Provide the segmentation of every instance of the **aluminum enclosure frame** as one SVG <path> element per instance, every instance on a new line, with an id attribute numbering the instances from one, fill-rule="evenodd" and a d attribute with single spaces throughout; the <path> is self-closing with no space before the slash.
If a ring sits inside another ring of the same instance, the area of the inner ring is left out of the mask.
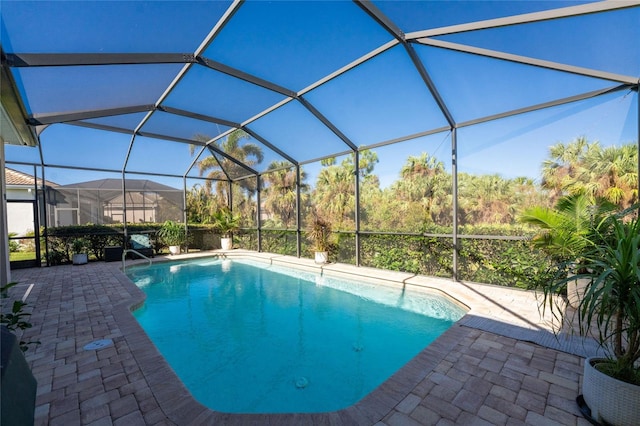
<path id="1" fill-rule="evenodd" d="M 272 170 L 260 172 L 216 147 L 215 142 L 223 139 L 236 130 L 243 130 L 260 143 L 287 160 L 296 171 L 296 189 L 297 211 L 296 223 L 297 255 L 301 257 L 301 240 L 302 236 L 300 210 L 301 166 L 317 162 L 323 159 L 348 154 L 354 155 L 355 174 L 354 178 L 356 210 L 355 217 L 356 264 L 360 265 L 360 198 L 359 157 L 361 151 L 397 143 L 417 137 L 447 131 L 451 134 L 451 151 L 453 211 L 453 279 L 457 279 L 458 235 L 457 129 L 504 118 L 579 101 L 620 91 L 638 91 L 639 77 L 606 72 L 438 40 L 436 36 L 543 21 L 623 9 L 640 7 L 640 0 L 631 0 L 624 2 L 599 2 L 439 28 L 405 34 L 390 18 L 386 16 L 371 2 L 354 0 L 355 4 L 392 36 L 392 40 L 367 53 L 338 70 L 297 91 L 234 68 L 204 55 L 206 50 L 244 4 L 243 0 L 235 0 L 194 52 L 134 54 L 126 53 L 86 53 L 56 54 L 23 52 L 11 53 L 2 52 L 3 87 L 7 85 L 16 93 L 20 93 L 10 76 L 12 68 L 174 63 L 183 65 L 180 71 L 154 103 L 116 108 L 78 111 L 71 113 L 26 115 L 23 108 L 23 119 L 20 125 L 28 129 L 32 136 L 38 134 L 48 125 L 61 123 L 132 135 L 122 169 L 86 169 L 121 173 L 122 179 L 122 192 L 126 192 L 125 175 L 143 173 L 127 169 L 135 138 L 145 136 L 181 143 L 193 144 L 211 152 L 230 184 L 250 178 L 257 180 L 257 227 L 259 250 L 261 249 L 261 213 L 260 192 L 262 177 Z M 359 147 L 334 123 L 304 96 L 310 92 L 397 46 L 402 46 L 436 103 L 447 123 L 447 127 L 428 130 L 417 135 L 410 135 Z M 415 50 L 418 45 L 437 47 L 495 59 L 611 81 L 612 88 L 593 91 L 500 113 L 458 122 L 430 75 L 429 70 L 420 59 Z M 210 116 L 167 106 L 163 103 L 192 67 L 204 67 L 233 77 L 286 97 L 282 100 L 238 124 L 220 117 Z M 312 159 L 298 160 L 283 147 L 265 137 L 251 127 L 254 122 L 291 102 L 296 102 L 333 133 L 343 144 L 344 150 Z M 144 126 L 157 111 L 228 126 L 229 130 L 205 142 L 146 132 Z M 144 117 L 133 130 L 87 122 L 86 120 L 130 113 L 145 113 Z M 248 174 L 235 178 L 231 176 L 219 160 L 219 156 L 244 169 Z M 182 178 L 186 189 L 186 180 L 196 163 L 195 159 L 181 175 L 154 173 L 143 174 Z M 43 179 L 45 167 L 81 168 L 63 165 L 46 163 L 39 147 Z M 640 123 L 637 130 L 640 150 Z"/>

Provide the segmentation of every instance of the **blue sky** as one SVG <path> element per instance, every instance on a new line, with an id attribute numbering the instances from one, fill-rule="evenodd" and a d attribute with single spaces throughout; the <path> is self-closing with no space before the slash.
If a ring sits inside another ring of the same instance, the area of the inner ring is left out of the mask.
<path id="1" fill-rule="evenodd" d="M 296 91 L 392 39 L 352 2 L 250 2 L 245 3 L 205 52 L 204 56 Z M 2 6 L 2 45 L 7 52 L 193 52 L 228 6 L 228 2 L 32 2 L 4 0 Z M 459 171 L 535 177 L 550 145 L 583 136 L 606 145 L 635 142 L 638 134 L 638 93 L 619 92 L 607 96 L 458 130 Z M 445 126 L 446 121 L 403 48 L 398 46 L 305 95 L 306 99 L 326 116 L 357 146 L 369 145 Z M 418 45 L 415 49 L 457 122 L 613 86 L 617 83 Z M 445 40 L 632 76 L 640 77 L 640 51 L 635 43 L 640 37 L 640 8 L 583 17 L 444 36 Z M 154 103 L 181 65 L 21 68 L 14 76 L 24 92 L 30 113 L 53 113 Z M 281 95 L 201 66 L 194 66 L 164 105 L 240 122 L 282 99 Z M 536 11 L 555 5 L 575 5 L 582 2 L 482 2 L 435 2 L 378 2 L 378 6 L 406 32 L 463 22 L 473 16 L 488 19 L 508 13 Z M 41 134 L 46 163 L 121 169 L 131 136 L 100 132 L 66 125 L 54 125 Z M 346 149 L 345 145 L 294 101 L 248 127 L 302 162 Z M 127 167 L 144 172 L 183 174 L 193 159 L 186 144 L 175 144 L 151 138 L 137 138 Z M 395 180 L 407 157 L 426 151 L 438 157 L 450 168 L 450 140 L 445 133 L 379 150 L 381 160 L 376 170 L 384 186 Z M 179 117 L 167 123 L 158 112 L 142 131 L 170 133 L 188 139 L 199 133 L 212 136 L 226 128 Z M 46 177 L 62 184 L 98 178 L 88 173 L 57 170 Z M 133 128 L 143 114 L 93 120 L 105 124 Z M 7 160 L 22 161 L 34 155 L 7 147 Z M 282 157 L 265 148 L 265 160 L 259 170 Z M 180 179 L 158 177 L 153 180 L 180 187 Z M 312 182 L 318 168 L 308 164 L 305 168 Z"/>

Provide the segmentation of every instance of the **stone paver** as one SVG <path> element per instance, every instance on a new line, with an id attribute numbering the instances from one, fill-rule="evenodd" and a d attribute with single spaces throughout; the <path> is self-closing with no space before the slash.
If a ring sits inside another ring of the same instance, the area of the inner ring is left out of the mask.
<path id="1" fill-rule="evenodd" d="M 19 292 L 24 284 L 35 284 L 28 299 L 34 327 L 25 332 L 25 338 L 41 340 L 41 344 L 27 352 L 27 359 L 38 382 L 35 425 L 75 424 L 92 425 L 287 424 L 438 425 L 471 424 L 517 425 L 524 424 L 587 424 L 578 411 L 575 403 L 582 372 L 583 358 L 496 333 L 463 325 L 464 321 L 455 325 L 386 382 L 356 405 L 334 413 L 259 415 L 233 415 L 215 412 L 197 403 L 189 394 L 130 313 L 130 309 L 141 304 L 145 296 L 119 270 L 120 263 L 97 262 L 82 266 L 64 266 L 13 271 L 13 279 L 22 284 L 11 291 Z M 454 291 L 457 299 L 470 306 L 473 315 L 486 315 L 509 322 L 504 316 L 515 315 L 512 309 L 528 297 L 527 293 L 508 290 L 504 299 L 500 299 L 499 289 L 490 288 L 485 291 L 497 296 L 476 306 L 473 297 L 465 298 L 466 291 L 479 292 L 469 285 L 455 291 L 456 283 L 446 282 L 447 292 Z M 540 328 L 541 320 L 534 318 L 535 306 L 527 313 L 518 312 L 514 327 Z M 83 350 L 85 345 L 96 339 L 113 339 L 113 346 L 97 350 Z M 254 258 L 275 259 L 288 264 L 301 260 L 279 256 L 254 254 Z M 404 274 L 402 279 L 423 283 L 426 278 Z"/>

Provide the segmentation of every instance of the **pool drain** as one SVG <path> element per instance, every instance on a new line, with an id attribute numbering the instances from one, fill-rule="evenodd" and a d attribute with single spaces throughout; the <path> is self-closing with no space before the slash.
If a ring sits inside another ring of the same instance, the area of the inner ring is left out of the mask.
<path id="1" fill-rule="evenodd" d="M 113 345 L 113 340 L 109 339 L 100 339 L 102 340 L 97 340 L 88 344 L 83 347 L 84 350 L 96 350 L 108 347 Z"/>
<path id="2" fill-rule="evenodd" d="M 352 347 L 353 351 L 358 352 L 360 352 L 364 350 L 364 348 L 363 344 L 357 342 L 352 345 Z"/>
<path id="3" fill-rule="evenodd" d="M 301 389 L 303 389 L 307 387 L 309 383 L 308 379 L 305 377 L 300 377 L 295 380 L 295 384 L 296 388 Z"/>

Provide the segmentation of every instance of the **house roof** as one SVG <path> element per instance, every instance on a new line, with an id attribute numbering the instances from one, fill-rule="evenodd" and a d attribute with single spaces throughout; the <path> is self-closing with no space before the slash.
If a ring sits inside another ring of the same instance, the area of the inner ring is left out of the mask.
<path id="1" fill-rule="evenodd" d="M 60 186 L 60 189 L 72 189 L 99 190 L 109 190 L 122 191 L 122 180 L 120 179 L 108 178 L 106 179 L 95 180 L 64 185 Z M 169 191 L 182 191 L 180 190 L 151 180 L 143 179 L 125 179 L 126 191 L 154 192 Z"/>
<path id="2" fill-rule="evenodd" d="M 6 184 L 14 186 L 33 186 L 34 182 L 34 176 L 6 167 L 5 170 L 5 176 Z M 57 184 L 49 181 L 45 181 L 47 186 L 58 186 Z M 42 183 L 42 180 L 38 178 L 37 180 L 39 187 Z"/>
<path id="3" fill-rule="evenodd" d="M 118 179 L 108 178 L 106 179 L 95 180 L 64 185 L 57 187 L 57 192 L 63 196 L 75 194 L 79 189 L 84 199 L 91 198 L 113 204 L 122 204 L 123 196 L 122 180 Z M 157 202 L 157 199 L 145 196 L 141 196 L 140 193 L 156 193 L 159 197 L 170 201 L 175 204 L 181 204 L 183 200 L 182 190 L 177 189 L 151 180 L 143 179 L 126 179 L 125 184 L 127 195 L 127 203 L 140 204 Z"/>

